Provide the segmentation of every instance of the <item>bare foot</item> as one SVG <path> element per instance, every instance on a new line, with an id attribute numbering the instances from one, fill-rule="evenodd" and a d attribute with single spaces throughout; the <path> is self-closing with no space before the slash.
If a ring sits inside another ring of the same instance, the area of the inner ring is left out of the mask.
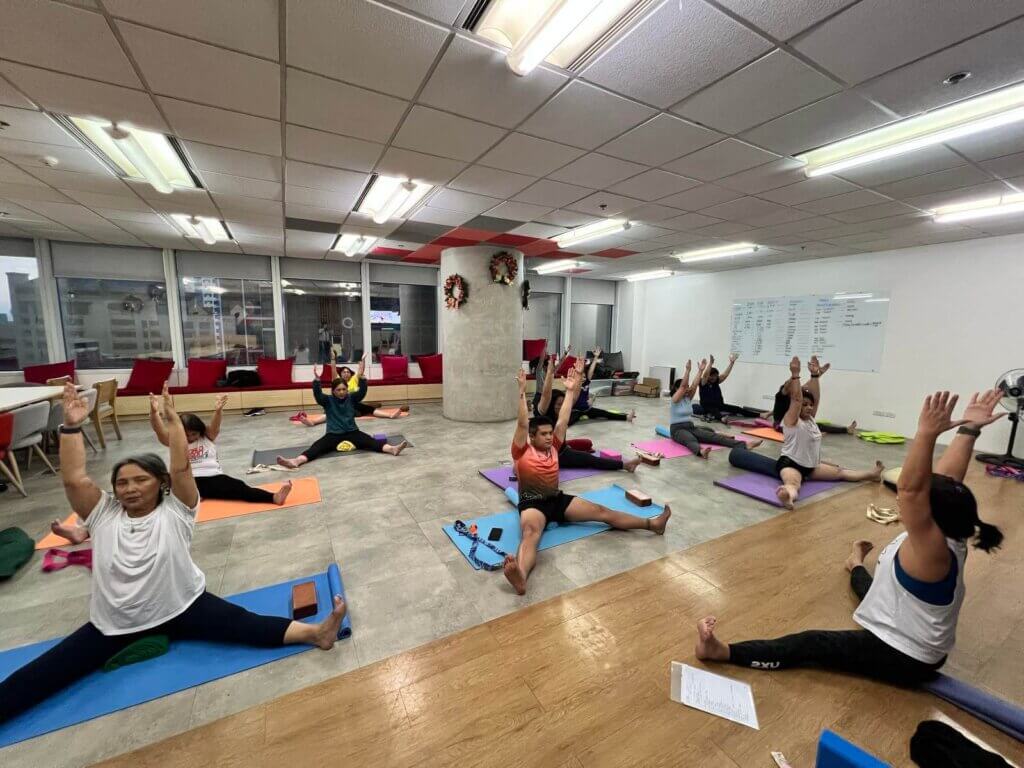
<path id="1" fill-rule="evenodd" d="M 794 505 L 793 500 L 789 491 L 785 485 L 780 485 L 776 491 L 777 498 L 784 508 L 791 510 L 794 510 Z"/>
<path id="2" fill-rule="evenodd" d="M 856 434 L 857 424 L 856 420 L 853 420 L 847 428 L 847 433 L 852 435 Z"/>
<path id="3" fill-rule="evenodd" d="M 307 415 L 303 414 L 298 420 L 299 422 L 305 426 L 310 427 L 317 426 Z"/>
<path id="4" fill-rule="evenodd" d="M 390 454 L 394 456 L 398 456 L 408 445 L 407 441 L 403 440 L 400 444 L 396 445 L 384 445 L 383 451 Z"/>
<path id="5" fill-rule="evenodd" d="M 623 462 L 623 469 L 628 472 L 631 473 L 635 472 L 638 466 L 642 463 L 639 457 L 634 458 Z"/>
<path id="6" fill-rule="evenodd" d="M 278 465 L 291 469 L 295 469 L 301 466 L 303 462 L 299 460 L 303 457 L 288 459 L 278 455 L 276 461 Z"/>
<path id="7" fill-rule="evenodd" d="M 700 453 L 701 458 L 707 460 L 712 450 L 710 446 L 705 446 L 701 448 Z"/>
<path id="8" fill-rule="evenodd" d="M 504 562 L 503 571 L 506 578 L 515 590 L 517 594 L 522 595 L 526 594 L 526 579 L 521 570 L 515 558 L 511 555 L 507 555 Z"/>
<path id="9" fill-rule="evenodd" d="M 845 564 L 846 569 L 851 572 L 858 566 L 863 566 L 865 557 L 873 548 L 873 543 L 867 540 L 858 540 L 853 543 L 852 551 Z"/>
<path id="10" fill-rule="evenodd" d="M 284 482 L 279 490 L 274 493 L 273 500 L 276 505 L 283 505 L 292 489 L 292 481 L 289 480 Z"/>
<path id="11" fill-rule="evenodd" d="M 334 606 L 329 616 L 317 625 L 315 645 L 324 650 L 331 650 L 338 638 L 338 632 L 346 614 L 347 606 L 338 594 L 333 597 Z"/>
<path id="12" fill-rule="evenodd" d="M 658 535 L 663 535 L 668 521 L 671 516 L 671 511 L 670 506 L 666 504 L 663 509 L 662 513 L 656 517 L 649 520 L 649 529 Z"/>
<path id="13" fill-rule="evenodd" d="M 632 423 L 635 420 L 636 416 L 635 410 L 630 410 L 630 411 L 627 415 L 627 419 L 626 419 L 628 423 Z"/>
<path id="14" fill-rule="evenodd" d="M 753 449 L 759 447 L 763 443 L 763 439 L 752 439 L 747 442 L 747 449 Z"/>
<path id="15" fill-rule="evenodd" d="M 698 637 L 695 649 L 695 656 L 701 660 L 728 661 L 730 657 L 729 647 L 713 635 L 718 620 L 713 616 L 709 616 L 699 621 L 697 626 Z"/>
<path id="16" fill-rule="evenodd" d="M 877 461 L 876 460 L 874 470 L 870 478 L 875 482 L 880 482 L 882 473 L 885 469 L 884 465 L 881 461 Z"/>
<path id="17" fill-rule="evenodd" d="M 89 534 L 88 529 L 83 526 L 77 525 L 65 526 L 59 520 L 54 520 L 51 524 L 51 531 L 55 534 L 64 538 L 75 545 L 81 544 L 89 538 Z"/>

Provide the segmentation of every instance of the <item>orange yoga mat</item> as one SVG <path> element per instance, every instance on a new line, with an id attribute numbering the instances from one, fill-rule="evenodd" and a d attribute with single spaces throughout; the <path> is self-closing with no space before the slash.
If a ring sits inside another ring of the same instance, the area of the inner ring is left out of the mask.
<path id="1" fill-rule="evenodd" d="M 771 441 L 782 442 L 784 438 L 782 433 L 772 428 L 757 428 L 745 430 L 742 433 Z"/>
<path id="2" fill-rule="evenodd" d="M 272 503 L 263 504 L 215 499 L 201 499 L 197 522 L 205 522 L 316 503 L 322 500 L 319 484 L 316 477 L 294 478 L 292 490 L 284 504 L 279 506 Z M 36 550 L 70 545 L 68 540 L 50 532 L 34 546 Z M 281 482 L 257 486 L 273 493 L 280 488 Z M 72 512 L 62 523 L 67 526 L 74 525 L 78 520 L 78 516 Z"/>

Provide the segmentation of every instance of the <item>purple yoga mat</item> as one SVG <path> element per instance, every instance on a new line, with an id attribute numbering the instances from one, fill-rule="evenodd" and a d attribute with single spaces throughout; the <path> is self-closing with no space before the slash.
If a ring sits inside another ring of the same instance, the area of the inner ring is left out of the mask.
<path id="1" fill-rule="evenodd" d="M 682 445 L 668 438 L 660 438 L 632 443 L 634 448 L 650 453 L 660 453 L 667 459 L 690 456 L 693 455 L 691 451 Z M 720 450 L 725 446 L 710 445 L 711 450 Z"/>
<path id="2" fill-rule="evenodd" d="M 518 489 L 518 483 L 509 479 L 514 469 L 510 466 L 504 466 L 485 470 L 480 470 L 480 474 L 503 490 L 512 487 Z M 560 482 L 565 482 L 599 474 L 605 470 L 593 468 L 583 468 L 577 469 L 561 468 L 559 475 Z"/>
<path id="3" fill-rule="evenodd" d="M 780 484 L 780 479 L 753 473 L 745 473 L 736 476 L 714 481 L 714 485 L 734 491 L 746 496 L 763 501 L 777 507 L 783 507 L 776 495 L 776 490 Z M 802 485 L 797 503 L 811 497 L 831 489 L 841 482 L 805 480 Z"/>

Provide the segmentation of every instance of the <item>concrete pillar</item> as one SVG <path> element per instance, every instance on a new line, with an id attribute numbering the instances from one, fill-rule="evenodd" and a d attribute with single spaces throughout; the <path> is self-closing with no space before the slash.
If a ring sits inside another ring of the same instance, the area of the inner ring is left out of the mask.
<path id="1" fill-rule="evenodd" d="M 455 421 L 480 422 L 508 421 L 518 414 L 517 386 L 514 377 L 521 367 L 523 320 L 521 293 L 524 266 L 522 253 L 508 248 L 481 245 L 448 248 L 441 252 L 439 283 L 442 287 L 449 276 L 458 273 L 469 285 L 469 298 L 458 310 L 441 306 L 441 328 L 444 339 L 443 374 L 443 415 Z M 492 256 L 505 250 L 517 258 L 518 276 L 512 286 L 491 282 L 489 267 Z"/>

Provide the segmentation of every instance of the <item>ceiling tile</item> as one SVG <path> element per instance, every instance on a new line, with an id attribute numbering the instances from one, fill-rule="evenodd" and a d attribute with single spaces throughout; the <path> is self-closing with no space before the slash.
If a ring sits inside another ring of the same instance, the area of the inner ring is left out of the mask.
<path id="1" fill-rule="evenodd" d="M 94 210 L 99 209 L 109 209 L 113 210 L 151 212 L 151 206 L 125 188 L 124 194 L 114 195 L 92 192 L 68 190 L 64 193 L 79 203 Z"/>
<path id="2" fill-rule="evenodd" d="M 652 169 L 612 186 L 611 191 L 631 196 L 640 200 L 647 201 L 656 200 L 699 185 L 701 182 L 658 169 Z"/>
<path id="3" fill-rule="evenodd" d="M 601 218 L 567 210 L 556 210 L 537 219 L 538 222 L 550 224 L 562 227 L 573 228 L 599 221 Z"/>
<path id="4" fill-rule="evenodd" d="M 257 219 L 268 221 L 275 221 L 278 227 L 281 226 L 283 211 L 282 202 L 254 198 L 212 194 L 218 208 L 229 218 L 243 218 L 250 221 Z"/>
<path id="5" fill-rule="evenodd" d="M 841 211 L 832 212 L 830 216 L 843 222 L 854 223 L 877 220 L 905 214 L 913 214 L 917 211 L 901 202 L 891 201 L 863 207 Z"/>
<path id="6" fill-rule="evenodd" d="M 1021 123 L 1016 123 L 955 140 L 947 143 L 951 148 L 973 160 L 984 160 L 1024 151 L 1024 133 L 1021 129 Z"/>
<path id="7" fill-rule="evenodd" d="M 781 159 L 720 179 L 717 183 L 723 187 L 737 190 L 751 194 L 759 194 L 766 190 L 773 189 L 795 183 L 806 178 L 803 164 L 790 158 Z"/>
<path id="8" fill-rule="evenodd" d="M 176 134 L 182 138 L 220 146 L 236 148 L 269 155 L 281 156 L 281 127 L 278 121 L 244 115 L 229 111 L 161 97 L 159 102 Z"/>
<path id="9" fill-rule="evenodd" d="M 630 221 L 649 222 L 658 222 L 678 216 L 679 210 L 652 203 L 640 205 L 625 211 L 625 215 Z M 636 237 L 641 233 L 630 230 L 630 237 Z M 640 237 L 648 238 L 653 235 L 645 234 Z"/>
<path id="10" fill-rule="evenodd" d="M 713 143 L 723 138 L 721 134 L 667 114 L 661 113 L 601 147 L 601 153 L 649 165 L 660 165 Z"/>
<path id="11" fill-rule="evenodd" d="M 10 183 L 34 186 L 43 186 L 44 182 L 26 172 L 14 164 L 3 159 L 0 159 L 0 182 L 5 183 Z"/>
<path id="12" fill-rule="evenodd" d="M 151 92 L 270 118 L 278 118 L 280 113 L 280 67 L 275 63 L 128 23 L 118 22 L 118 28 L 148 84 Z"/>
<path id="13" fill-rule="evenodd" d="M 964 165 L 958 167 L 909 178 L 874 187 L 880 192 L 888 196 L 898 198 L 903 200 L 921 195 L 966 187 L 986 182 L 990 177 L 982 171 L 972 166 Z"/>
<path id="14" fill-rule="evenodd" d="M 743 138 L 782 154 L 793 154 L 813 149 L 890 122 L 893 118 L 854 92 L 847 91 L 839 93 L 778 118 L 743 134 Z"/>
<path id="15" fill-rule="evenodd" d="M 511 133 L 479 160 L 480 164 L 505 170 L 520 172 L 536 176 L 544 176 L 561 167 L 584 154 L 584 150 L 519 133 Z"/>
<path id="16" fill-rule="evenodd" d="M 813 213 L 826 214 L 838 211 L 843 211 L 866 206 L 889 202 L 885 196 L 870 190 L 858 190 L 835 196 L 803 203 L 798 206 L 801 210 L 809 211 Z"/>
<path id="17" fill-rule="evenodd" d="M 406 118 L 393 141 L 395 146 L 466 161 L 473 161 L 505 135 L 506 131 L 492 126 L 425 107 L 416 104 Z"/>
<path id="18" fill-rule="evenodd" d="M 791 223 L 815 217 L 811 213 L 788 207 L 782 207 L 781 209 L 761 215 L 757 215 L 745 218 L 744 221 L 749 224 L 756 227 L 761 227 Z"/>
<path id="19" fill-rule="evenodd" d="M 25 109 L 35 109 L 36 105 L 23 95 L 12 85 L 0 77 L 0 105 L 8 106 Z M 0 62 L 0 68 L 11 66 L 14 67 L 20 66 L 7 63 Z"/>
<path id="20" fill-rule="evenodd" d="M 990 160 L 981 163 L 982 167 L 1001 178 L 1010 179 L 1012 183 L 1016 183 L 1013 178 L 1024 175 L 1024 152 L 1014 154 Z"/>
<path id="21" fill-rule="evenodd" d="M 913 152 L 888 158 L 883 162 L 871 163 L 843 171 L 839 176 L 862 186 L 874 187 L 894 181 L 954 167 L 964 164 L 964 159 L 943 145 L 924 148 Z"/>
<path id="22" fill-rule="evenodd" d="M 755 217 L 763 216 L 777 211 L 782 207 L 777 204 L 749 196 L 715 205 L 704 210 L 705 215 L 732 221 L 743 221 Z"/>
<path id="23" fill-rule="evenodd" d="M 289 124 L 286 128 L 287 157 L 316 164 L 342 167 L 355 171 L 371 171 L 383 151 L 383 145 L 306 128 Z"/>
<path id="24" fill-rule="evenodd" d="M 595 153 L 589 153 L 551 175 L 551 179 L 590 187 L 594 189 L 601 189 L 645 170 L 644 166 Z"/>
<path id="25" fill-rule="evenodd" d="M 589 195 L 593 190 L 588 188 L 546 179 L 542 179 L 519 193 L 515 196 L 515 200 L 533 204 L 554 207 L 563 206 Z"/>
<path id="26" fill-rule="evenodd" d="M 586 79 L 628 96 L 666 109 L 699 89 L 769 50 L 773 44 L 702 0 L 673 0 L 664 3 L 624 35 L 593 64 L 583 71 Z"/>
<path id="27" fill-rule="evenodd" d="M 204 171 L 201 175 L 207 189 L 214 193 L 239 196 L 252 197 L 271 200 L 282 200 L 282 185 L 280 181 L 268 181 L 217 173 L 210 171 Z"/>
<path id="28" fill-rule="evenodd" d="M 30 172 L 41 182 L 61 190 L 75 190 L 108 194 L 127 194 L 130 190 L 121 179 L 108 172 L 102 173 L 84 173 L 40 167 L 33 167 Z M 0 180 L 11 181 L 18 183 L 39 183 L 37 182 L 19 182 L 14 178 L 7 178 L 0 172 Z"/>
<path id="29" fill-rule="evenodd" d="M 777 158 L 778 156 L 735 139 L 727 139 L 718 143 L 697 151 L 672 162 L 665 164 L 664 168 L 679 174 L 706 181 L 718 179 L 746 169 L 762 165 Z"/>
<path id="30" fill-rule="evenodd" d="M 337 169 L 324 166 L 289 160 L 285 163 L 288 184 L 310 188 L 349 193 L 359 193 L 365 185 L 368 179 L 367 174 L 358 172 Z"/>
<path id="31" fill-rule="evenodd" d="M 408 99 L 414 95 L 448 35 L 448 30 L 370 2 L 337 2 L 333 0 L 287 0 L 288 64 Z"/>
<path id="32" fill-rule="evenodd" d="M 80 149 L 81 145 L 57 124 L 42 112 L 5 107 L 0 107 L 0 121 L 7 124 L 3 129 L 1 142 L 18 141 L 32 143 L 38 147 L 49 144 Z M 11 159 L 5 152 L 5 157 Z M 39 151 L 40 155 L 46 153 Z"/>
<path id="33" fill-rule="evenodd" d="M 695 234 L 711 237 L 727 237 L 751 231 L 753 227 L 743 223 L 731 221 L 723 221 L 723 222 L 696 230 Z"/>
<path id="34" fill-rule="evenodd" d="M 502 201 L 497 198 L 444 188 L 440 190 L 428 200 L 429 207 L 468 213 L 474 216 L 495 207 Z"/>
<path id="35" fill-rule="evenodd" d="M 289 184 L 285 189 L 286 208 L 294 204 L 323 208 L 334 211 L 351 211 L 355 203 L 359 190 L 343 192 L 302 187 Z"/>
<path id="36" fill-rule="evenodd" d="M 403 7 L 441 22 L 447 25 L 454 23 L 467 0 L 392 0 L 393 4 Z"/>
<path id="37" fill-rule="evenodd" d="M 484 44 L 459 36 L 455 36 L 419 97 L 417 101 L 482 121 L 511 128 L 517 125 L 538 107 L 565 82 L 566 76 L 541 66 L 525 78 L 514 75 L 506 65 L 504 53 Z"/>
<path id="38" fill-rule="evenodd" d="M 670 196 L 660 200 L 660 204 L 688 211 L 697 211 L 715 204 L 743 196 L 742 192 L 738 192 L 711 184 L 702 184 L 693 188 Z"/>
<path id="39" fill-rule="evenodd" d="M 631 241 L 630 249 L 639 251 L 641 249 L 633 246 L 638 241 L 648 241 L 660 236 L 671 234 L 671 230 L 659 226 L 655 226 L 642 220 L 641 216 L 636 216 L 632 211 L 628 214 L 632 225 L 627 234 Z M 641 208 L 646 208 L 649 206 L 641 206 Z"/>
<path id="40" fill-rule="evenodd" d="M 142 86 L 103 15 L 55 3 L 32 0 L 6 0 L 3 9 L 3 22 L 0 26 L 0 50 L 7 59 L 116 84 L 137 88 Z"/>
<path id="41" fill-rule="evenodd" d="M 194 142 L 185 142 L 185 148 L 195 168 L 202 170 L 242 177 L 281 182 L 281 158 L 277 157 L 253 153 Z"/>
<path id="42" fill-rule="evenodd" d="M 288 202 L 286 201 L 284 206 L 285 216 L 292 218 L 298 218 L 341 225 L 349 215 L 350 208 L 334 209 Z M 289 238 L 293 232 L 289 230 Z"/>
<path id="43" fill-rule="evenodd" d="M 629 208 L 634 207 L 640 202 L 636 199 L 605 192 L 597 192 L 568 206 L 571 210 L 585 213 L 600 217 L 612 217 Z"/>
<path id="44" fill-rule="evenodd" d="M 515 173 L 478 166 L 470 166 L 448 184 L 451 188 L 508 199 L 535 181 L 533 177 Z"/>
<path id="45" fill-rule="evenodd" d="M 463 224 L 472 218 L 475 214 L 471 213 L 439 209 L 432 208 L 428 206 L 423 206 L 408 218 L 413 221 L 429 223 L 441 225 L 456 226 Z"/>
<path id="46" fill-rule="evenodd" d="M 695 213 L 691 213 L 675 217 L 661 220 L 658 225 L 673 230 L 680 230 L 691 231 L 706 226 L 718 223 L 721 219 L 702 214 Z"/>
<path id="47" fill-rule="evenodd" d="M 0 198 L 23 204 L 35 211 L 35 206 L 28 203 L 37 201 L 46 202 L 66 203 L 71 202 L 71 198 L 64 194 L 48 187 L 35 184 L 0 183 Z"/>
<path id="48" fill-rule="evenodd" d="M 828 197 L 857 189 L 855 185 L 833 176 L 821 176 L 804 180 L 794 184 L 759 193 L 761 198 L 785 205 L 794 205 L 812 200 Z"/>
<path id="49" fill-rule="evenodd" d="M 169 194 L 161 194 L 144 182 L 132 183 L 133 188 L 155 211 L 170 213 L 187 213 L 195 215 L 217 216 L 218 212 L 208 192 L 203 189 L 192 189 L 177 187 Z M 276 203 L 278 211 L 281 203 Z"/>
<path id="50" fill-rule="evenodd" d="M 390 147 L 377 164 L 377 171 L 383 174 L 418 180 L 436 185 L 448 182 L 467 166 L 464 162 L 446 159 L 402 149 Z"/>
<path id="51" fill-rule="evenodd" d="M 779 40 L 788 40 L 798 33 L 856 1 L 857 0 L 787 0 L 783 3 L 760 0 L 718 0 L 721 4 L 754 24 Z"/>
<path id="52" fill-rule="evenodd" d="M 784 51 L 776 49 L 770 53 L 717 82 L 673 107 L 673 111 L 693 120 L 731 134 L 736 134 L 841 90 L 839 85 Z"/>
<path id="53" fill-rule="evenodd" d="M 490 216 L 517 221 L 527 222 L 551 212 L 552 208 L 548 206 L 533 205 L 526 203 L 507 201 L 486 212 Z"/>
<path id="54" fill-rule="evenodd" d="M 1015 0 L 990 0 L 984 3 L 930 2 L 926 0 L 903 0 L 895 4 L 888 0 L 863 0 L 830 19 L 793 44 L 795 48 L 847 82 L 855 84 L 950 45 L 983 30 L 1021 14 L 1021 5 Z"/>
<path id="55" fill-rule="evenodd" d="M 654 115 L 654 110 L 576 79 L 572 82 L 526 121 L 520 128 L 525 132 L 564 143 L 588 149 L 593 149 Z"/>
<path id="56" fill-rule="evenodd" d="M 289 68 L 288 77 L 287 120 L 291 123 L 373 141 L 386 142 L 392 135 L 407 107 L 406 101 Z"/>

